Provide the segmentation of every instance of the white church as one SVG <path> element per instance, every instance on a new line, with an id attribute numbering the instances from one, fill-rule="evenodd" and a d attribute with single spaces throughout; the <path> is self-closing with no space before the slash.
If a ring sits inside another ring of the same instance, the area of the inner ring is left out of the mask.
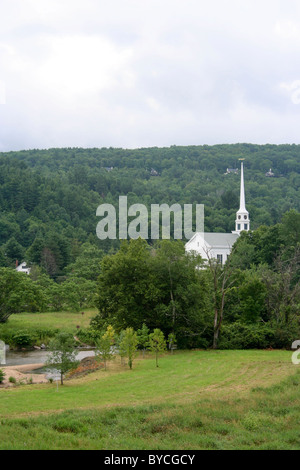
<path id="1" fill-rule="evenodd" d="M 244 173 L 243 161 L 241 161 L 241 171 L 240 194 L 240 207 L 236 214 L 235 230 L 230 233 L 222 233 L 206 232 L 202 233 L 198 232 L 186 243 L 185 248 L 188 253 L 194 251 L 197 253 L 205 260 L 212 258 L 218 260 L 221 264 L 225 263 L 232 249 L 232 247 L 242 231 L 250 231 L 250 223 L 249 214 L 246 209 L 245 202 Z"/>

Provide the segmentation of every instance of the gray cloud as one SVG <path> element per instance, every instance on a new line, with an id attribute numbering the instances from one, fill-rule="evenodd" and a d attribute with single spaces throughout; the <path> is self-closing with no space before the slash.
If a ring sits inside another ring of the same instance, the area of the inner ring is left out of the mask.
<path id="1" fill-rule="evenodd" d="M 300 44 L 300 7 L 296 0 L 285 2 L 278 0 L 214 0 L 207 2 L 196 0 L 109 0 L 63 0 L 2 0 L 0 23 L 0 151 L 28 148 L 41 148 L 71 146 L 100 147 L 104 146 L 133 147 L 223 143 L 227 142 L 282 143 L 299 143 L 300 70 L 298 59 Z"/>

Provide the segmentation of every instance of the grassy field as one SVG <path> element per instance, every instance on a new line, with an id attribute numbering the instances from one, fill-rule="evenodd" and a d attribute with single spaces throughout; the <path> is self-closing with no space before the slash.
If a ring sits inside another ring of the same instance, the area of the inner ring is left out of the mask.
<path id="1" fill-rule="evenodd" d="M 120 364 L 119 357 L 111 362 L 107 371 L 101 370 L 84 377 L 70 380 L 57 389 L 56 384 L 28 385 L 0 390 L 0 449 L 149 449 L 173 450 L 222 449 L 300 449 L 300 400 L 299 396 L 300 368 L 292 364 L 290 351 L 178 351 L 173 355 L 167 354 L 160 358 L 160 367 L 156 369 L 154 359 L 150 356 L 137 358 L 132 371 Z"/>
<path id="2" fill-rule="evenodd" d="M 2 332 L 21 330 L 27 330 L 29 331 L 36 328 L 46 328 L 44 329 L 54 328 L 63 329 L 67 331 L 74 331 L 78 325 L 85 328 L 89 326 L 90 319 L 97 314 L 97 309 L 84 310 L 84 315 L 80 312 L 57 312 L 35 313 L 23 313 L 11 315 L 6 324 L 0 324 L 0 338 Z"/>
<path id="3" fill-rule="evenodd" d="M 26 347 L 31 347 L 35 345 L 39 346 L 43 343 L 48 344 L 51 338 L 56 335 L 59 330 L 63 330 L 75 334 L 79 327 L 84 329 L 89 327 L 91 318 L 95 316 L 98 311 L 95 309 L 84 310 L 84 315 L 80 312 L 57 312 L 35 313 L 23 313 L 11 315 L 6 323 L 0 325 L 0 339 L 13 348 L 25 346 Z M 15 335 L 20 338 L 19 334 L 23 339 L 22 343 L 15 341 Z M 27 342 L 24 346 L 24 332 L 27 336 Z"/>

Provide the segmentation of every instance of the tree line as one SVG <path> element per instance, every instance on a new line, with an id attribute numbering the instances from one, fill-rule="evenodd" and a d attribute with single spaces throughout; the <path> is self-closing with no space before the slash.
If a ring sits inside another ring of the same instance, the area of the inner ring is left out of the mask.
<path id="1" fill-rule="evenodd" d="M 186 253 L 182 241 L 160 240 L 151 245 L 142 239 L 123 241 L 119 250 L 105 255 L 87 243 L 63 282 L 58 283 L 36 266 L 29 276 L 9 268 L 0 268 L 0 318 L 3 323 L 11 314 L 22 311 L 70 310 L 79 311 L 90 306 L 96 306 L 98 310 L 88 329 L 80 329 L 76 334 L 82 342 L 90 344 L 110 325 L 119 333 L 128 328 L 138 331 L 145 324 L 150 330 L 161 329 L 166 338 L 173 334 L 179 348 L 287 348 L 300 334 L 299 324 L 300 288 L 300 213 L 294 210 L 285 214 L 281 223 L 270 226 L 262 226 L 252 232 L 243 232 L 238 239 L 226 264 L 222 265 L 212 258 L 206 263 L 195 253 Z"/>
<path id="2" fill-rule="evenodd" d="M 144 240 L 132 240 L 123 243 L 118 253 L 103 257 L 101 272 L 97 284 L 97 304 L 99 312 L 92 322 L 93 327 L 101 328 L 109 323 L 120 329 L 127 327 L 138 329 L 144 322 L 150 329 L 161 328 L 166 336 L 175 334 L 179 348 L 276 348 L 289 347 L 300 334 L 300 318 L 299 314 L 300 298 L 300 245 L 299 240 L 300 214 L 292 210 L 283 217 L 284 223 L 269 227 L 263 226 L 252 232 L 243 232 L 235 244 L 228 260 L 224 266 L 216 260 L 210 259 L 206 263 L 196 254 L 186 253 L 182 242 L 163 240 L 150 247 Z"/>
<path id="3" fill-rule="evenodd" d="M 121 248 L 118 240 L 97 240 L 96 227 L 99 220 L 96 216 L 96 209 L 100 204 L 109 203 L 117 207 L 119 195 L 127 195 L 129 205 L 136 203 L 144 204 L 149 210 L 151 204 L 205 204 L 205 231 L 228 232 L 234 229 L 235 212 L 238 208 L 239 184 L 239 175 L 234 173 L 226 174 L 227 168 L 239 168 L 239 157 L 245 158 L 246 199 L 253 229 L 263 225 L 270 226 L 281 222 L 283 214 L 292 209 L 300 210 L 299 188 L 300 184 L 300 145 L 266 145 L 236 144 L 232 145 L 198 146 L 172 146 L 168 148 L 122 149 L 107 148 L 99 149 L 68 148 L 0 153 L 0 267 L 14 267 L 16 262 L 26 261 L 38 265 L 54 280 L 62 280 L 69 265 L 75 262 L 83 244 L 89 243 L 106 253 Z M 270 178 L 264 175 L 271 167 L 275 176 Z"/>
<path id="4" fill-rule="evenodd" d="M 96 305 L 100 311 L 93 324 L 103 328 L 108 321 L 118 330 L 129 327 L 136 329 L 145 321 L 150 329 L 161 327 L 165 335 L 176 334 L 180 347 L 239 347 L 286 346 L 298 333 L 299 278 L 298 261 L 300 196 L 300 145 L 268 145 L 237 144 L 231 145 L 169 147 L 130 150 L 109 148 L 97 149 L 69 148 L 0 153 L 0 322 L 6 321 L 11 314 L 23 311 L 53 311 L 68 310 L 79 311 Z M 154 203 L 205 204 L 205 231 L 230 232 L 234 227 L 235 213 L 238 207 L 239 174 L 226 172 L 227 168 L 238 168 L 239 157 L 245 157 L 246 199 L 253 231 L 240 235 L 228 264 L 223 267 L 212 262 L 204 269 L 195 269 L 202 262 L 197 257 L 185 255 L 183 242 L 126 241 L 121 245 L 119 240 L 100 240 L 96 238 L 97 206 L 106 202 L 117 206 L 119 195 L 127 195 L 129 204 L 142 203 L 147 207 Z M 26 261 L 31 268 L 30 277 L 15 272 L 16 262 Z M 271 168 L 275 177 L 266 177 L 265 172 Z"/>

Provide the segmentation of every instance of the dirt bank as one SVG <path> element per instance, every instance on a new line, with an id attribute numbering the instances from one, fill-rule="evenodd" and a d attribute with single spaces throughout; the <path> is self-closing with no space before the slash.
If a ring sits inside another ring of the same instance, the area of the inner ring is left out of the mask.
<path id="1" fill-rule="evenodd" d="M 42 363 L 38 364 L 30 364 L 11 366 L 1 366 L 1 368 L 5 374 L 4 382 L 0 384 L 0 388 L 4 388 L 16 385 L 8 381 L 10 377 L 15 378 L 17 384 L 22 383 L 26 384 L 27 383 L 47 383 L 48 381 L 45 374 L 34 374 L 34 370 L 42 367 L 45 365 Z M 33 371 L 33 373 L 28 373 L 28 371 Z"/>

